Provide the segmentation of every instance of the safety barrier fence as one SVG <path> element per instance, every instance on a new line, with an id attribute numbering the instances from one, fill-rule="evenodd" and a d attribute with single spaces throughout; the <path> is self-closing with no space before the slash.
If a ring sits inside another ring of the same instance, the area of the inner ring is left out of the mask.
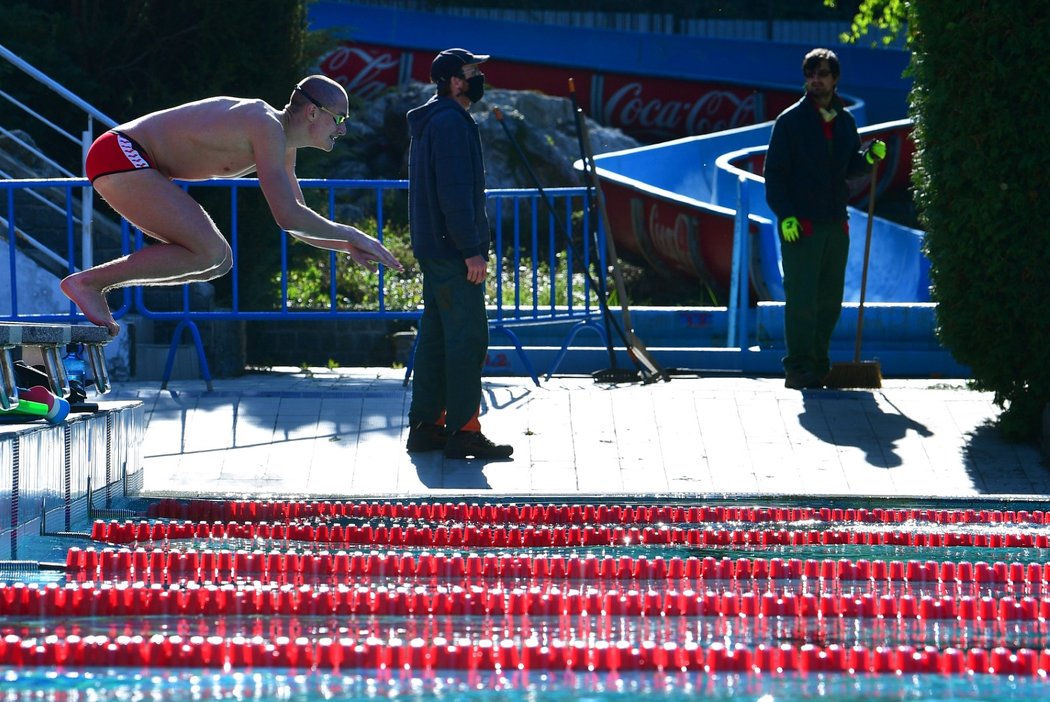
<path id="1" fill-rule="evenodd" d="M 492 275 L 490 327 L 509 338 L 535 380 L 536 376 L 513 329 L 522 324 L 573 323 L 563 337 L 567 346 L 583 324 L 605 334 L 593 276 L 583 274 L 588 270 L 606 270 L 605 238 L 588 236 L 593 223 L 586 188 L 548 188 L 541 193 L 534 189 L 498 189 L 488 191 L 497 275 Z M 223 309 L 194 309 L 189 285 L 182 286 L 181 303 L 164 309 L 149 305 L 143 287 L 126 288 L 114 314 L 118 319 L 133 312 L 156 321 L 176 322 L 163 380 L 170 378 L 176 348 L 185 332 L 191 333 L 203 376 L 210 384 L 210 376 L 197 323 L 208 321 L 325 321 L 356 319 L 418 319 L 420 299 L 394 306 L 388 301 L 396 273 L 381 269 L 374 278 L 374 303 L 366 307 L 344 299 L 334 272 L 351 263 L 329 251 L 326 267 L 328 282 L 323 302 L 301 307 L 290 293 L 291 235 L 279 232 L 279 262 L 273 270 L 252 269 L 252 279 L 265 276 L 280 288 L 279 299 L 267 308 L 244 298 L 246 236 L 266 236 L 265 232 L 243 232 L 241 225 L 246 192 L 258 197 L 258 180 L 239 177 L 181 184 L 189 191 L 220 188 L 228 192 L 228 219 L 216 219 L 234 251 L 229 294 Z M 35 265 L 22 255 L 26 239 L 18 194 L 37 190 L 58 191 L 65 203 L 63 269 L 51 272 L 57 276 L 75 272 L 78 262 L 92 257 L 78 250 L 76 233 L 81 224 L 74 193 L 90 190 L 87 180 L 77 178 L 0 180 L 7 239 L 9 278 L 11 282 L 10 307 L 2 319 L 29 322 L 83 322 L 72 302 L 44 312 L 23 310 L 28 291 L 21 289 L 20 281 L 32 279 L 23 268 Z M 379 239 L 384 241 L 391 208 L 405 208 L 406 180 L 301 179 L 300 183 L 309 201 L 332 216 L 348 205 L 372 207 Z M 124 254 L 147 244 L 144 235 L 122 220 L 120 250 Z"/>

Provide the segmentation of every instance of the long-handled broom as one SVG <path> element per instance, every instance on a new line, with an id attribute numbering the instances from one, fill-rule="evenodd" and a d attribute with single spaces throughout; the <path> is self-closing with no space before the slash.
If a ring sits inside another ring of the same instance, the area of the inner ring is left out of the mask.
<path id="1" fill-rule="evenodd" d="M 587 126 L 582 109 L 576 107 L 575 112 L 577 127 L 583 149 L 582 154 L 584 172 L 590 181 L 590 189 L 594 194 L 597 203 L 601 226 L 604 231 L 618 301 L 621 309 L 622 327 L 627 353 L 642 373 L 646 383 L 656 380 L 670 381 L 670 377 L 667 370 L 661 367 L 652 357 L 635 333 L 631 322 L 627 296 L 614 240 L 608 217 L 604 196 L 598 175 Z M 618 370 L 614 368 L 609 370 L 613 378 L 617 376 Z M 574 92 L 574 84 L 570 78 L 570 90 Z"/>
<path id="2" fill-rule="evenodd" d="M 604 295 L 599 295 L 598 301 L 603 313 L 604 318 L 608 321 L 624 343 L 630 357 L 637 367 L 638 371 L 621 370 L 616 368 L 614 353 L 611 344 L 608 348 L 613 369 L 605 371 L 599 371 L 594 374 L 595 380 L 602 382 L 631 382 L 640 379 L 647 383 L 659 379 L 669 381 L 670 377 L 657 363 L 650 358 L 641 343 L 630 329 L 625 329 L 618 324 L 612 314 Z M 554 215 L 555 211 L 527 157 L 505 122 L 502 112 L 499 107 L 493 107 L 493 114 L 501 126 L 527 171 L 549 212 Z M 560 218 L 554 216 L 553 220 L 578 258 L 583 261 L 582 255 L 576 248 L 571 235 Z M 585 273 L 596 290 L 602 290 L 586 268 Z M 625 298 L 625 294 L 621 294 L 621 299 Z M 614 249 L 610 249 L 614 257 Z"/>
<path id="3" fill-rule="evenodd" d="M 877 175 L 879 162 L 875 161 L 871 174 L 871 186 L 868 205 L 868 214 L 865 242 L 854 354 L 853 362 L 835 362 L 824 382 L 826 387 L 839 389 L 850 388 L 871 388 L 876 389 L 882 387 L 882 377 L 880 365 L 877 360 L 867 361 L 860 361 L 865 297 L 875 205 Z"/>

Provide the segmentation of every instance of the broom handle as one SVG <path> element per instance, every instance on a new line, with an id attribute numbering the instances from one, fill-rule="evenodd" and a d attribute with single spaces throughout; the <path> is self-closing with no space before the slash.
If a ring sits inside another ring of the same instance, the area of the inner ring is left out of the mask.
<path id="1" fill-rule="evenodd" d="M 873 165 L 871 176 L 871 184 L 868 207 L 868 214 L 862 272 L 855 346 L 854 363 L 860 363 L 864 308 L 872 232 L 875 204 L 878 164 L 878 159 Z"/>
<path id="2" fill-rule="evenodd" d="M 590 176 L 591 182 L 597 202 L 601 225 L 604 231 L 608 255 L 610 259 L 615 287 L 620 308 L 628 354 L 636 363 L 641 363 L 651 374 L 656 375 L 665 380 L 670 380 L 664 370 L 648 353 L 641 341 L 634 332 L 630 316 L 629 306 L 615 242 L 607 213 L 606 203 L 598 174 L 590 139 L 589 131 L 581 109 L 576 108 L 576 118 L 582 140 L 584 168 L 585 174 Z"/>

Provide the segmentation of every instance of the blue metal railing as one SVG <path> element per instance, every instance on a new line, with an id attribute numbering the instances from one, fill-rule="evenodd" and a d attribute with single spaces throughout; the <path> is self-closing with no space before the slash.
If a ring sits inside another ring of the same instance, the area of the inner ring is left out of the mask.
<path id="1" fill-rule="evenodd" d="M 6 91 L 0 91 L 0 98 L 16 108 L 63 139 L 73 143 L 79 152 L 79 163 L 83 163 L 89 148 L 95 137 L 96 122 L 104 128 L 112 128 L 118 126 L 116 121 L 79 97 L 53 79 L 0 44 L 0 59 L 4 60 L 63 99 L 68 109 L 84 115 L 85 127 L 79 134 L 71 133 Z M 83 191 L 79 221 L 84 259 L 88 266 L 92 264 L 93 235 L 93 201 L 90 191 Z M 61 173 L 71 176 L 75 175 L 56 163 L 34 145 L 23 142 L 12 134 L 4 130 L 9 138 L 13 139 L 29 152 Z M 46 252 L 46 247 L 36 246 L 41 251 Z M 40 197 L 41 201 L 47 202 L 46 198 Z M 27 237 L 35 245 L 35 241 Z"/>
<path id="2" fill-rule="evenodd" d="M 605 237 L 597 237 L 597 244 L 581 234 L 591 226 L 586 188 L 545 188 L 553 211 L 546 212 L 537 189 L 497 189 L 489 191 L 496 252 L 506 252 L 506 258 L 497 259 L 499 274 L 493 276 L 495 291 L 489 310 L 493 329 L 511 337 L 527 368 L 532 368 L 511 329 L 514 325 L 573 322 L 578 326 L 600 324 L 600 308 L 589 270 L 606 271 Z M 253 307 L 242 298 L 241 231 L 240 201 L 244 191 L 259 191 L 257 179 L 241 178 L 180 183 L 185 189 L 226 188 L 229 192 L 229 221 L 217 224 L 228 236 L 233 253 L 228 310 L 192 309 L 189 285 L 182 285 L 181 303 L 164 310 L 149 306 L 142 287 L 125 288 L 115 318 L 134 312 L 152 320 L 176 322 L 163 379 L 167 383 L 183 332 L 190 331 L 200 362 L 203 379 L 211 381 L 197 324 L 203 321 L 257 321 L 363 319 L 418 319 L 418 301 L 410 310 L 390 307 L 385 290 L 390 273 L 381 269 L 375 277 L 377 303 L 370 309 L 354 309 L 340 303 L 336 275 L 330 275 L 325 306 L 305 309 L 289 298 L 290 236 L 273 225 L 280 242 L 280 267 L 266 274 L 279 278 L 280 298 L 273 307 Z M 91 191 L 87 180 L 79 178 L 54 179 L 0 180 L 0 191 L 6 206 L 10 309 L 0 312 L 0 318 L 7 321 L 83 323 L 84 319 L 75 306 L 61 297 L 43 309 L 24 309 L 20 303 L 20 285 L 34 264 L 24 253 L 24 238 L 15 197 L 19 192 L 48 187 L 66 190 L 66 251 L 57 253 L 64 262 L 64 275 L 76 271 L 74 192 Z M 407 190 L 407 180 L 348 180 L 304 179 L 299 182 L 305 193 L 321 192 L 331 215 L 348 196 L 374 196 L 378 239 L 384 240 L 386 219 L 385 200 Z M 126 254 L 147 244 L 144 235 L 122 219 L 121 251 Z M 335 252 L 328 252 L 328 270 L 335 272 L 341 263 Z M 566 346 L 575 337 L 575 327 L 564 335 Z M 564 240 L 566 233 L 574 238 L 571 246 Z"/>

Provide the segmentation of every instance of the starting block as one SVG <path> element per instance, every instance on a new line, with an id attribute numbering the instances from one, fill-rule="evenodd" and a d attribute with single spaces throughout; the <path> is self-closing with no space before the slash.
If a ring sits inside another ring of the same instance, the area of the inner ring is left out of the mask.
<path id="1" fill-rule="evenodd" d="M 95 388 L 101 395 L 110 392 L 111 385 L 105 363 L 103 348 L 112 338 L 104 327 L 93 325 L 76 325 L 0 322 L 0 373 L 2 380 L 0 391 L 0 408 L 7 410 L 18 405 L 18 392 L 11 350 L 17 347 L 36 347 L 40 349 L 51 392 L 59 398 L 68 398 L 71 393 L 60 353 L 70 343 L 80 344 L 85 347 L 94 377 Z"/>

